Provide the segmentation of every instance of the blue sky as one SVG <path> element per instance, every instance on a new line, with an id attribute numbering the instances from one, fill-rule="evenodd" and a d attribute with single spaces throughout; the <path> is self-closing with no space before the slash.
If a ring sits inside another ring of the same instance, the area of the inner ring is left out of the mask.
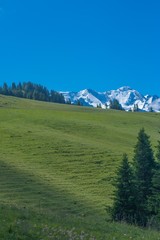
<path id="1" fill-rule="evenodd" d="M 17 82 L 30 81 L 42 84 L 51 89 L 66 91 L 66 90 L 77 91 L 86 88 L 91 88 L 95 90 L 102 91 L 118 88 L 122 86 L 127 85 L 140 91 L 145 94 L 147 93 L 160 95 L 160 0 L 90 0 L 0 0 L 0 85 L 5 81 L 10 84 L 13 81 Z"/>

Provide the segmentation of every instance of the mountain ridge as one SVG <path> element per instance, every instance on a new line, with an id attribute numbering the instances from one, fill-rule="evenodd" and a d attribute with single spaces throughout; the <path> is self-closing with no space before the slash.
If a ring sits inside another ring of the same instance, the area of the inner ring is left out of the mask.
<path id="1" fill-rule="evenodd" d="M 128 86 L 123 86 L 115 90 L 110 90 L 102 92 L 99 92 L 92 89 L 84 89 L 77 92 L 60 92 L 64 97 L 66 101 L 70 101 L 72 104 L 76 104 L 79 100 L 80 101 L 82 105 L 95 107 L 100 106 L 103 108 L 109 107 L 110 101 L 114 99 L 117 99 L 122 106 L 124 110 L 128 111 L 133 110 L 135 105 L 138 106 L 139 111 L 144 111 L 148 112 L 151 111 L 160 112 L 160 98 L 156 95 L 148 95 L 150 94 L 144 95 L 142 94 L 136 90 Z"/>

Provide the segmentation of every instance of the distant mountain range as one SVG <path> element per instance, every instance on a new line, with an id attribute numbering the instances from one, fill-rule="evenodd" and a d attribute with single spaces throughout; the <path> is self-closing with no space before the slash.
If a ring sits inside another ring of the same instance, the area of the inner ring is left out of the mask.
<path id="1" fill-rule="evenodd" d="M 101 106 L 103 108 L 107 108 L 105 107 L 110 105 L 110 100 L 117 99 L 122 106 L 126 111 L 132 110 L 136 104 L 137 107 L 138 105 L 139 110 L 142 111 L 151 111 L 151 109 L 156 112 L 160 112 L 160 99 L 158 96 L 154 95 L 155 96 L 147 95 L 143 95 L 137 91 L 127 86 L 125 86 L 116 90 L 112 90 L 103 92 L 98 92 L 91 89 L 85 89 L 78 92 L 59 92 L 62 93 L 66 101 L 70 101 L 72 104 L 76 104 L 79 100 L 84 106 L 88 106 L 97 107 L 97 105 Z"/>

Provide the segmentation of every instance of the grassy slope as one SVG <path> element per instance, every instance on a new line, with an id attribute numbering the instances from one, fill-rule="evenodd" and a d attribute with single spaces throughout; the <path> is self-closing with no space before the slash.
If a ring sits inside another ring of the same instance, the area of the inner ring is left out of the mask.
<path id="1" fill-rule="evenodd" d="M 133 153 L 133 148 L 136 142 L 136 137 L 140 128 L 144 127 L 150 136 L 154 147 L 159 137 L 160 123 L 160 114 L 154 113 L 130 113 L 105 110 L 32 101 L 10 97 L 0 96 L 0 144 L 1 148 L 0 155 L 0 185 L 1 213 L 4 217 L 1 225 L 0 234 L 0 239 L 18 239 L 17 234 L 24 235 L 22 239 L 38 239 L 39 235 L 44 235 L 43 239 L 63 239 L 61 235 L 64 235 L 64 239 L 71 239 L 66 229 L 76 228 L 70 234 L 76 237 L 72 239 L 80 239 L 80 233 L 82 229 L 86 234 L 83 239 L 92 239 L 88 236 L 93 235 L 98 239 L 125 239 L 125 237 L 136 239 L 158 239 L 159 234 L 153 231 L 145 231 L 134 227 L 121 224 L 109 223 L 104 220 L 107 216 L 105 209 L 106 205 L 112 204 L 112 196 L 113 190 L 112 183 L 122 155 L 125 151 L 132 159 Z M 49 238 L 49 233 L 55 237 Z M 59 227 L 64 230 L 60 233 Z M 46 225 L 48 230 L 43 230 Z M 54 231 L 49 229 L 54 226 Z M 27 236 L 28 232 L 32 235 Z"/>

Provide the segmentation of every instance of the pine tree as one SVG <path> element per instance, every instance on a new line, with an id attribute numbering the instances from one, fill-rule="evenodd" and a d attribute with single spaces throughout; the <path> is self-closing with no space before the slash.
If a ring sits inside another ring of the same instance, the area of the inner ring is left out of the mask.
<path id="1" fill-rule="evenodd" d="M 105 103 L 105 108 L 108 109 L 108 105 L 109 104 Z"/>
<path id="2" fill-rule="evenodd" d="M 133 111 L 134 112 L 138 112 L 139 110 L 138 104 L 134 104 Z"/>
<path id="3" fill-rule="evenodd" d="M 149 110 L 149 112 L 154 112 L 153 107 L 150 107 Z"/>
<path id="4" fill-rule="evenodd" d="M 134 221 L 134 214 L 135 210 L 134 203 L 135 202 L 134 198 L 134 196 L 133 175 L 132 170 L 129 164 L 127 155 L 125 154 L 124 153 L 121 166 L 119 169 L 116 181 L 115 187 L 116 187 L 114 203 L 113 207 L 111 210 L 112 219 L 118 221 L 125 221 L 131 223 L 135 222 Z"/>
<path id="5" fill-rule="evenodd" d="M 9 91 L 9 89 L 7 84 L 6 81 L 3 85 L 2 92 L 4 95 L 8 95 Z"/>
<path id="6" fill-rule="evenodd" d="M 156 158 L 159 166 L 160 164 L 160 141 L 158 141 L 157 150 Z"/>
<path id="7" fill-rule="evenodd" d="M 155 168 L 153 177 L 152 182 L 152 194 L 150 198 L 149 199 L 148 203 L 148 207 L 150 211 L 150 216 L 152 220 L 152 223 L 150 224 L 154 224 L 154 225 L 158 223 L 159 225 L 160 221 L 160 141 L 158 141 L 157 151 L 156 158 L 157 162 L 156 163 L 156 168 Z"/>
<path id="8" fill-rule="evenodd" d="M 101 108 L 101 104 L 99 104 L 101 103 L 97 104 L 97 108 Z"/>
<path id="9" fill-rule="evenodd" d="M 136 196 L 136 201 L 135 203 L 136 207 L 135 216 L 137 224 L 144 226 L 146 226 L 148 217 L 148 199 L 151 195 L 152 191 L 152 185 L 153 171 L 155 167 L 155 163 L 153 153 L 150 142 L 149 137 L 145 132 L 144 129 L 141 129 L 138 135 L 138 140 L 136 146 L 135 146 L 133 163 L 134 167 L 135 178 Z"/>
<path id="10" fill-rule="evenodd" d="M 80 106 L 81 106 L 81 103 L 79 99 L 77 101 L 77 105 Z"/>
<path id="11" fill-rule="evenodd" d="M 66 104 L 72 105 L 71 104 L 71 100 L 69 98 L 66 102 Z"/>
<path id="12" fill-rule="evenodd" d="M 124 110 L 123 109 L 121 105 L 117 99 L 112 99 L 114 100 L 110 100 L 110 109 L 120 110 Z"/>

